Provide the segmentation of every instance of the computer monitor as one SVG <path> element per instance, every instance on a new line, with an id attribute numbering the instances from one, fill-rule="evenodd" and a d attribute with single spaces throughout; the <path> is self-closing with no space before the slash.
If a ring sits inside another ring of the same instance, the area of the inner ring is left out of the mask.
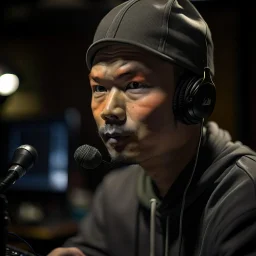
<path id="1" fill-rule="evenodd" d="M 12 189 L 19 190 L 29 190 L 33 191 L 37 190 L 58 191 L 64 191 L 68 188 L 69 152 L 69 139 L 68 126 L 64 120 L 52 120 L 48 121 L 40 121 L 38 122 L 34 121 L 10 124 L 9 131 L 9 139 L 8 160 L 10 163 L 14 150 L 21 145 L 26 144 L 32 145 L 38 152 L 39 157 L 34 167 L 24 176 L 15 183 L 12 187 Z"/>
<path id="2" fill-rule="evenodd" d="M 2 135 L 1 156 L 2 167 L 1 174 L 4 175 L 9 166 L 15 150 L 21 145 L 28 144 L 34 147 L 38 153 L 38 158 L 34 166 L 22 177 L 8 189 L 12 191 L 43 192 L 62 193 L 66 192 L 68 185 L 70 167 L 74 161 L 73 158 L 74 148 L 71 146 L 74 145 L 74 139 L 76 135 L 74 131 L 74 123 L 66 114 L 60 117 L 42 118 L 23 120 L 15 120 L 2 122 Z"/>

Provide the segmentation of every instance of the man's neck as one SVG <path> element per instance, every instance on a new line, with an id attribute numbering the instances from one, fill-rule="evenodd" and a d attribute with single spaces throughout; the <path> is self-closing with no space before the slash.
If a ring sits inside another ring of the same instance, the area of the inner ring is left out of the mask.
<path id="1" fill-rule="evenodd" d="M 160 197 L 164 197 L 176 179 L 182 171 L 187 165 L 195 156 L 198 144 L 199 136 L 195 136 L 193 140 L 192 140 L 181 148 L 175 151 L 164 153 L 166 154 L 156 156 L 140 164 L 146 172 L 154 181 L 159 191 Z"/>

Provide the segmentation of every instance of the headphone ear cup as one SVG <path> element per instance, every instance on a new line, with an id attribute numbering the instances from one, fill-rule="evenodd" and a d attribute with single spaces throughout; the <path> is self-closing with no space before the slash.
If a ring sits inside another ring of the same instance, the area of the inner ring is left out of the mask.
<path id="1" fill-rule="evenodd" d="M 214 109 L 216 100 L 216 91 L 215 86 L 212 81 L 211 83 L 210 81 L 201 79 L 201 81 L 196 85 L 192 87 L 190 92 L 189 94 L 192 99 L 191 103 L 188 103 L 187 106 L 188 115 L 189 115 L 191 119 L 190 119 L 192 123 L 199 123 L 203 120 L 201 119 L 206 119 L 210 117 Z"/>
<path id="2" fill-rule="evenodd" d="M 187 78 L 189 77 L 184 78 L 179 82 L 177 87 L 175 91 L 175 94 L 173 102 L 173 110 L 175 118 L 180 121 L 186 124 L 191 124 L 191 122 L 188 118 L 187 120 L 187 106 L 186 108 L 187 102 L 193 100 L 187 98 L 188 92 L 192 86 L 193 85 L 195 84 L 198 79 L 198 78 L 194 76 Z"/>
<path id="3" fill-rule="evenodd" d="M 186 124 L 195 124 L 200 123 L 204 119 L 208 118 L 212 113 L 214 109 L 216 100 L 216 91 L 215 86 L 210 77 L 200 78 L 194 76 L 186 80 L 181 82 L 177 87 L 174 98 L 173 110 L 175 115 L 176 119 Z"/>

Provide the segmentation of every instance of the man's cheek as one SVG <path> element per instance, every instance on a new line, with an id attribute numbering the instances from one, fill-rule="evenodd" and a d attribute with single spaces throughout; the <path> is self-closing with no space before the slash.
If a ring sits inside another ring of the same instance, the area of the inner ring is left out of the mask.
<path id="1" fill-rule="evenodd" d="M 101 118 L 101 114 L 103 110 L 103 108 L 99 106 L 93 106 L 92 104 L 92 108 L 91 108 L 93 116 L 97 124 L 101 122 L 102 120 L 103 122 L 102 116 Z"/>
<path id="2" fill-rule="evenodd" d="M 144 106 L 134 107 L 131 112 L 129 110 L 129 115 L 130 117 L 134 122 L 142 124 L 148 127 L 148 129 L 153 130 L 159 130 L 159 127 L 166 124 L 166 122 L 171 122 L 172 118 L 172 111 L 171 106 L 163 106 L 165 105 L 159 106 L 155 106 L 149 105 L 151 106 Z"/>
<path id="3" fill-rule="evenodd" d="M 148 119 L 152 114 L 156 108 L 157 107 L 151 106 L 153 105 L 144 104 L 141 104 L 137 105 L 127 106 L 127 115 L 134 121 L 142 122 Z"/>
<path id="4" fill-rule="evenodd" d="M 127 111 L 135 118 L 139 120 L 145 120 L 150 117 L 154 115 L 154 113 L 159 113 L 163 108 L 167 108 L 165 107 L 170 104 L 166 94 L 161 92 L 155 92 L 145 96 L 133 103 L 129 104 L 127 104 Z"/>

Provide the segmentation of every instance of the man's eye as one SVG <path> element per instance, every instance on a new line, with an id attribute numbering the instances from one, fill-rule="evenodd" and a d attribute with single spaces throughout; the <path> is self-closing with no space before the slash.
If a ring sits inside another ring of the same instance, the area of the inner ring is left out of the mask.
<path id="1" fill-rule="evenodd" d="M 138 82 L 131 82 L 126 86 L 126 90 L 132 90 L 139 89 L 148 88 L 150 87 L 146 85 Z"/>
<path id="2" fill-rule="evenodd" d="M 107 91 L 105 87 L 103 86 L 98 85 L 93 87 L 93 92 L 106 92 Z"/>

